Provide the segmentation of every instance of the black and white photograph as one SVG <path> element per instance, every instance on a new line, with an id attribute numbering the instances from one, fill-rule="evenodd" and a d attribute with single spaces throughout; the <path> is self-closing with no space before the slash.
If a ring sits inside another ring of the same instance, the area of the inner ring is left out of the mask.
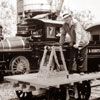
<path id="1" fill-rule="evenodd" d="M 100 10 L 100 0 L 0 0 L 0 100 L 100 100 Z"/>

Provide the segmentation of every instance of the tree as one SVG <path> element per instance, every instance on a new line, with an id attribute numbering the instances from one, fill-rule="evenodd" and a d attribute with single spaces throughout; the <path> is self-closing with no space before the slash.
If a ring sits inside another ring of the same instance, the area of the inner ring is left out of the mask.
<path id="1" fill-rule="evenodd" d="M 92 24 L 93 24 L 94 16 L 92 13 L 93 12 L 89 9 L 81 10 L 75 10 L 73 9 L 72 11 L 71 7 L 70 9 L 71 5 L 70 6 L 69 8 L 69 3 L 71 1 L 68 0 L 66 1 L 68 2 L 64 2 L 62 7 L 60 15 L 62 16 L 64 12 L 69 12 L 70 13 L 71 12 L 74 18 L 76 18 L 79 22 L 80 20 L 80 23 L 84 26 L 82 27 L 86 28 Z M 67 0 L 65 0 L 63 0 L 65 1 Z M 80 9 L 80 8 L 79 7 L 79 9 Z"/>
<path id="2" fill-rule="evenodd" d="M 89 26 L 93 24 L 93 22 L 94 16 L 93 16 L 91 11 L 89 10 L 85 10 L 78 12 L 79 11 L 75 11 L 74 10 L 73 15 L 78 21 L 80 21 L 80 22 L 85 29 Z"/>
<path id="3" fill-rule="evenodd" d="M 17 16 L 15 8 L 10 4 L 8 2 L 10 1 L 3 1 L 1 2 L 0 11 L 0 23 L 3 28 L 2 33 L 4 37 L 9 36 L 14 36 L 16 33 L 16 16 Z"/>
<path id="4" fill-rule="evenodd" d="M 94 17 L 91 11 L 89 10 L 85 10 L 81 11 L 73 10 L 72 12 L 72 10 L 68 8 L 67 10 L 66 7 L 63 7 L 62 12 L 61 10 L 61 14 L 62 14 L 67 11 L 67 12 L 71 12 L 74 18 L 78 20 L 82 25 L 85 29 L 89 26 L 93 24 L 93 21 Z"/>

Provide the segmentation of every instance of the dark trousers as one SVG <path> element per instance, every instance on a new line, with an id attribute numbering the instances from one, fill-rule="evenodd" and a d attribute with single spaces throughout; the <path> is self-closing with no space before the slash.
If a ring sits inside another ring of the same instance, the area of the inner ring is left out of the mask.
<path id="1" fill-rule="evenodd" d="M 78 63 L 77 61 L 78 65 L 78 70 L 81 72 L 87 72 L 88 68 L 87 67 L 87 46 L 82 49 L 77 51 L 79 52 L 78 55 Z"/>
<path id="2" fill-rule="evenodd" d="M 84 49 L 79 50 L 73 47 L 71 47 L 70 50 L 70 57 L 69 58 L 70 60 L 68 68 L 69 72 L 86 72 L 87 70 L 87 47 L 82 48 Z"/>

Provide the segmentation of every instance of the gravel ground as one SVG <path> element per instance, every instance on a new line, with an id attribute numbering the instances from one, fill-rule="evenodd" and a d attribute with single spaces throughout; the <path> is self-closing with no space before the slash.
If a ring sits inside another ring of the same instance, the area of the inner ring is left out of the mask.
<path id="1" fill-rule="evenodd" d="M 0 100 L 18 100 L 20 99 L 17 99 L 17 97 L 13 87 L 11 83 L 4 83 L 0 84 Z M 14 99 L 12 98 L 16 98 L 16 99 Z"/>
<path id="2" fill-rule="evenodd" d="M 19 100 L 16 95 L 15 91 L 12 84 L 7 82 L 0 84 L 0 100 Z M 91 95 L 90 100 L 96 100 L 100 100 L 100 86 L 96 87 L 93 87 L 91 91 Z M 100 84 L 100 80 L 98 81 L 94 81 L 93 80 L 92 85 L 96 84 Z M 96 98 L 97 98 L 98 99 L 96 99 Z"/>
<path id="3" fill-rule="evenodd" d="M 92 87 L 91 92 L 91 95 L 90 100 L 96 100 L 100 100 L 100 86 L 95 87 Z M 98 85 L 99 84 L 100 85 L 100 80 L 96 80 L 92 82 L 92 86 L 94 85 Z M 96 98 L 97 98 L 98 99 L 96 99 Z"/>

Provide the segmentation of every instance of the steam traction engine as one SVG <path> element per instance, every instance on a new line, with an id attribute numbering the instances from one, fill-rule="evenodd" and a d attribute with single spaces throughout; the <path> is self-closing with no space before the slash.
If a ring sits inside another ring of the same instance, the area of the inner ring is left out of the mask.
<path id="1" fill-rule="evenodd" d="M 29 50 L 33 50 L 31 52 L 33 57 L 32 62 L 33 60 L 33 66 L 37 66 L 39 67 L 39 71 L 36 73 L 32 73 L 28 74 L 20 75 L 9 76 L 5 77 L 5 80 L 9 81 L 14 84 L 13 85 L 15 88 L 17 96 L 22 100 L 34 98 L 36 99 L 39 98 L 40 100 L 44 99 L 45 100 L 89 100 L 89 98 L 91 94 L 91 80 L 99 79 L 100 77 L 99 67 L 97 66 L 94 73 L 94 67 L 90 68 L 90 65 L 92 65 L 91 60 L 95 61 L 96 60 L 92 58 L 94 57 L 95 59 L 95 53 L 90 51 L 95 51 L 94 46 L 96 47 L 97 52 L 99 48 L 98 49 L 99 46 L 93 44 L 93 43 L 88 46 L 88 68 L 88 72 L 84 74 L 72 73 L 74 74 L 69 74 L 69 72 L 67 68 L 69 63 L 69 57 L 70 47 L 67 42 L 62 49 L 61 45 L 60 47 L 58 41 L 59 41 L 59 37 L 57 37 L 57 35 L 59 32 L 60 27 L 62 26 L 63 22 L 50 20 L 44 19 L 39 19 L 41 20 L 35 19 L 26 19 L 26 21 L 22 24 L 18 26 L 18 32 L 17 36 L 23 36 L 23 38 L 28 40 L 29 42 L 29 46 L 32 48 Z M 93 42 L 95 37 L 96 36 L 93 36 L 91 42 Z M 91 31 L 91 27 L 87 30 Z M 99 66 L 99 61 L 98 64 Z"/>

